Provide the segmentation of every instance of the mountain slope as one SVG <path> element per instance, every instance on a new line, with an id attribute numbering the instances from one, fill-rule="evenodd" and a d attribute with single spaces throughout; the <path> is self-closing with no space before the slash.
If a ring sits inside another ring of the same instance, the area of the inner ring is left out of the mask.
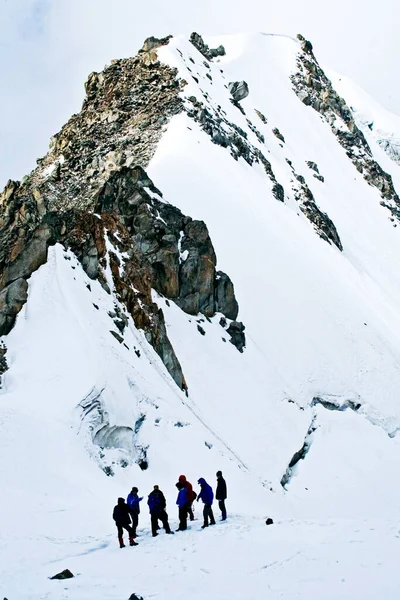
<path id="1" fill-rule="evenodd" d="M 321 593 L 321 580 L 332 583 L 332 597 L 341 593 L 340 574 L 318 565 L 319 578 L 310 586 L 301 579 L 302 561 L 323 560 L 320 524 L 336 523 L 330 565 L 342 546 L 353 541 L 342 519 L 354 519 L 349 529 L 360 532 L 371 571 L 370 598 L 383 586 L 369 547 L 395 547 L 394 525 L 378 520 L 398 515 L 398 502 L 391 483 L 399 465 L 400 285 L 397 263 L 400 247 L 399 230 L 398 167 L 356 124 L 349 106 L 338 96 L 316 61 L 309 41 L 265 34 L 230 36 L 206 41 L 195 33 L 189 38 L 149 38 L 136 58 L 113 62 L 103 73 L 89 76 L 84 106 L 52 141 L 50 151 L 24 181 L 8 183 L 0 205 L 0 326 L 7 364 L 0 388 L 0 476 L 7 492 L 4 510 L 10 517 L 2 531 L 1 562 L 5 594 L 18 598 L 50 597 L 95 598 L 99 584 L 104 598 L 128 596 L 129 579 L 116 583 L 130 563 L 117 560 L 111 512 L 114 501 L 134 484 L 146 495 L 155 482 L 165 491 L 172 516 L 175 497 L 174 479 L 183 471 L 194 483 L 201 475 L 213 482 L 215 470 L 222 469 L 228 480 L 230 521 L 222 532 L 212 533 L 212 560 L 205 559 L 203 541 L 194 562 L 186 558 L 173 567 L 177 551 L 197 552 L 194 532 L 184 540 L 146 540 L 135 552 L 137 577 L 142 569 L 141 592 L 168 598 L 182 569 L 205 568 L 186 580 L 181 594 L 196 596 L 202 583 L 216 584 L 214 566 L 221 552 L 237 556 L 239 539 L 248 567 L 233 578 L 232 588 L 215 586 L 213 598 L 256 598 L 259 584 L 271 585 L 277 596 L 289 571 L 297 584 L 284 590 L 288 597 Z M 43 579 L 62 563 L 83 573 L 62 591 Z M 361 557 L 341 597 L 353 594 L 362 576 Z M 281 522 L 271 535 L 254 520 L 273 514 Z M 287 535 L 278 555 L 258 564 L 259 554 L 271 556 L 266 536 L 274 543 Z M 165 557 L 165 574 L 152 583 L 153 555 Z M 305 550 L 298 540 L 311 535 L 313 547 Z M 28 591 L 14 582 L 28 572 Z M 377 540 L 366 531 L 372 521 L 378 531 Z M 280 565 L 271 584 L 269 564 Z M 108 565 L 107 583 L 100 572 Z M 389 579 L 394 565 L 386 562 Z M 147 524 L 143 506 L 141 525 Z M 294 559 L 293 572 L 285 568 Z"/>

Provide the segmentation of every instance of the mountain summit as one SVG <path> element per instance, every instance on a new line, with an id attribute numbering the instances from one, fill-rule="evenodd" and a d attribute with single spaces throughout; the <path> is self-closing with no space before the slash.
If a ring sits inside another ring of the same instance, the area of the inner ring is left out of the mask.
<path id="1" fill-rule="evenodd" d="M 399 466 L 400 386 L 400 229 L 400 175 L 396 142 L 396 116 L 392 118 L 337 75 L 333 84 L 317 61 L 309 40 L 262 33 L 206 39 L 194 32 L 188 37 L 148 38 L 135 58 L 115 60 L 101 72 L 89 75 L 83 107 L 51 140 L 49 152 L 21 182 L 9 181 L 0 198 L 0 476 L 6 492 L 3 563 L 12 574 L 3 592 L 14 598 L 50 597 L 56 583 L 42 580 L 52 562 L 65 561 L 85 573 L 76 556 L 91 554 L 82 584 L 71 585 L 69 598 L 98 597 L 96 577 L 102 577 L 101 598 L 116 598 L 112 580 L 123 576 L 108 544 L 111 506 L 135 484 L 143 494 L 158 481 L 172 509 L 178 472 L 209 481 L 220 468 L 228 480 L 228 508 L 235 517 L 224 547 L 217 532 L 211 542 L 216 560 L 244 537 L 248 571 L 257 572 L 255 580 L 245 578 L 240 566 L 224 573 L 235 582 L 229 593 L 217 585 L 211 598 L 258 598 L 256 581 L 269 582 L 269 568 L 259 564 L 248 529 L 264 552 L 265 516 L 278 516 L 294 556 L 318 561 L 322 541 L 314 520 L 361 519 L 365 544 L 392 547 L 392 529 L 384 529 L 378 541 L 368 538 L 366 522 L 398 513 L 398 499 L 389 486 Z M 287 598 L 310 597 L 308 586 L 299 582 L 300 565 L 290 576 L 297 588 L 286 588 L 281 570 L 274 584 Z M 300 535 L 316 539 L 316 554 L 305 552 L 289 519 L 300 523 Z M 146 582 L 148 595 L 175 588 L 161 573 L 162 584 Z M 138 548 L 134 560 L 149 580 L 152 567 Z M 341 585 L 331 572 L 323 576 L 336 598 Z M 27 568 L 29 591 L 11 582 Z M 371 568 L 371 590 L 381 590 L 381 576 Z M 196 584 L 214 569 L 209 563 L 202 574 L 193 574 Z M 180 552 L 176 538 L 161 552 Z M 282 567 L 287 552 L 275 546 Z M 98 575 L 106 563 L 111 565 L 107 575 Z M 341 545 L 349 543 L 339 525 Z"/>

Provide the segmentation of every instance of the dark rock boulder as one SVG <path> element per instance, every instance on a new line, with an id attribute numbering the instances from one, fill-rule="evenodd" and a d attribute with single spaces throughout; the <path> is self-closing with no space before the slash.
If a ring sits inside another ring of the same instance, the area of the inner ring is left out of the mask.
<path id="1" fill-rule="evenodd" d="M 284 189 L 282 185 L 278 183 L 275 183 L 272 188 L 272 192 L 275 198 L 280 201 L 284 203 L 285 195 Z"/>
<path id="2" fill-rule="evenodd" d="M 50 579 L 55 580 L 63 580 L 75 577 L 69 569 L 66 569 L 61 572 L 57 574 L 50 578 Z"/>
<path id="3" fill-rule="evenodd" d="M 244 333 L 245 327 L 242 322 L 232 321 L 228 327 L 227 332 L 231 337 L 230 342 L 242 353 L 246 344 L 245 335 Z"/>
<path id="4" fill-rule="evenodd" d="M 249 89 L 248 85 L 245 81 L 241 81 L 239 82 L 230 82 L 228 85 L 229 90 L 234 100 L 237 102 L 241 101 L 249 95 Z"/>

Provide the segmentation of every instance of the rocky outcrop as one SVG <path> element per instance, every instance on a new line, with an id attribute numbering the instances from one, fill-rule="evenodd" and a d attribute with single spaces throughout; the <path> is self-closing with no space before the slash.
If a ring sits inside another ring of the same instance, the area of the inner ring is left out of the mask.
<path id="1" fill-rule="evenodd" d="M 284 137 L 278 128 L 273 128 L 272 132 L 281 142 L 285 143 L 285 139 Z"/>
<path id="2" fill-rule="evenodd" d="M 225 48 L 221 45 L 215 49 L 211 49 L 204 41 L 201 35 L 195 32 L 190 35 L 190 41 L 196 48 L 207 60 L 211 60 L 216 57 L 221 56 L 226 55 Z"/>
<path id="3" fill-rule="evenodd" d="M 182 214 L 180 210 L 159 200 L 145 190 L 151 189 L 160 194 L 141 167 L 131 169 L 124 167 L 110 178 L 98 195 L 95 211 L 101 214 L 107 211 L 117 214 L 129 233 L 132 244 L 131 253 L 135 251 L 139 263 L 147 268 L 146 274 L 149 279 L 150 286 L 163 296 L 172 300 L 186 312 L 193 315 L 201 313 L 210 318 L 217 312 L 222 312 L 228 319 L 237 319 L 238 309 L 232 282 L 226 274 L 216 271 L 216 258 L 213 246 L 204 222 L 194 220 Z M 129 266 L 125 263 L 123 279 L 130 273 Z"/>
<path id="4" fill-rule="evenodd" d="M 110 175 L 124 166 L 139 166 L 146 168 L 155 151 L 157 145 L 170 118 L 183 110 L 183 102 L 179 96 L 181 84 L 177 77 L 177 71 L 158 61 L 157 47 L 168 43 L 168 39 L 149 38 L 135 58 L 115 60 L 100 73 L 92 73 L 85 84 L 86 95 L 81 112 L 73 116 L 57 135 L 52 138 L 49 153 L 42 159 L 38 160 L 38 168 L 25 179 L 21 190 L 14 192 L 18 198 L 24 192 L 27 204 L 28 196 L 42 211 L 49 210 L 65 211 L 71 208 L 92 209 L 95 193 L 108 179 Z"/>
<path id="5" fill-rule="evenodd" d="M 262 164 L 266 173 L 272 184 L 272 191 L 275 197 L 280 201 L 284 201 L 284 189 L 277 181 L 270 162 L 260 150 L 250 143 L 247 133 L 243 129 L 227 119 L 223 110 L 219 106 L 216 108 L 207 101 L 203 102 L 199 101 L 195 96 L 191 96 L 187 98 L 189 104 L 185 109 L 187 113 L 193 120 L 199 124 L 203 131 L 209 135 L 213 143 L 228 149 L 232 157 L 236 160 L 242 158 L 251 166 L 255 163 Z M 249 127 L 255 134 L 261 143 L 264 143 L 264 138 L 250 121 L 247 120 Z"/>
<path id="6" fill-rule="evenodd" d="M 370 185 L 377 188 L 381 196 L 381 204 L 388 209 L 396 219 L 400 221 L 400 199 L 395 190 L 391 176 L 383 170 L 373 157 L 372 153 L 364 135 L 355 123 L 352 112 L 343 98 L 341 98 L 333 88 L 332 84 L 319 65 L 313 53 L 312 44 L 299 35 L 301 46 L 297 59 L 297 72 L 291 77 L 294 90 L 302 102 L 317 111 L 330 126 L 337 139 L 356 168 Z"/>
<path id="7" fill-rule="evenodd" d="M 179 93 L 182 85 L 175 70 L 159 62 L 156 49 L 168 43 L 170 37 L 159 39 L 147 38 L 137 57 L 112 62 L 102 73 L 91 73 L 86 84 L 86 96 L 81 112 L 73 117 L 51 141 L 49 153 L 38 162 L 38 167 L 21 182 L 9 182 L 0 198 L 0 336 L 9 333 L 27 297 L 28 279 L 36 269 L 46 262 L 48 246 L 59 243 L 73 251 L 90 279 L 98 279 L 108 294 L 112 291 L 127 313 L 116 316 L 111 334 L 122 344 L 127 315 L 131 315 L 137 327 L 143 330 L 148 341 L 158 354 L 176 383 L 183 390 L 187 389 L 180 363 L 168 338 L 163 313 L 153 301 L 152 290 L 173 301 L 189 314 L 201 313 L 208 318 L 219 312 L 234 323 L 239 312 L 232 283 L 227 274 L 216 271 L 216 256 L 205 223 L 191 219 L 172 205 L 161 201 L 162 195 L 144 171 L 169 119 L 185 108 Z M 192 41 L 208 55 L 217 56 L 224 53 L 223 49 L 211 50 L 195 35 Z M 244 150 L 243 144 L 232 142 L 238 157 Z"/>
<path id="8" fill-rule="evenodd" d="M 16 317 L 27 299 L 28 284 L 25 279 L 19 278 L 4 288 L 0 293 L 0 336 L 8 334 L 11 330 L 15 322 Z"/>
<path id="9" fill-rule="evenodd" d="M 291 480 L 296 466 L 300 461 L 305 459 L 310 449 L 313 439 L 313 435 L 317 428 L 316 421 L 316 416 L 314 415 L 312 419 L 311 423 L 308 429 L 302 446 L 299 450 L 295 452 L 290 461 L 288 465 L 287 469 L 285 473 L 281 479 L 281 486 L 285 489 Z"/>
<path id="10" fill-rule="evenodd" d="M 340 251 L 343 251 L 343 246 L 336 228 L 333 222 L 328 215 L 319 208 L 313 194 L 302 175 L 297 174 L 292 162 L 288 161 L 294 176 L 292 188 L 295 200 L 299 203 L 299 207 L 302 212 L 312 224 L 320 237 L 329 243 L 333 243 Z M 310 163 L 313 165 L 316 163 Z"/>
<path id="11" fill-rule="evenodd" d="M 318 167 L 316 163 L 312 161 L 306 161 L 307 166 L 312 170 L 314 171 L 313 176 L 313 177 L 317 179 L 323 183 L 324 182 L 324 178 L 319 172 L 319 171 Z"/>

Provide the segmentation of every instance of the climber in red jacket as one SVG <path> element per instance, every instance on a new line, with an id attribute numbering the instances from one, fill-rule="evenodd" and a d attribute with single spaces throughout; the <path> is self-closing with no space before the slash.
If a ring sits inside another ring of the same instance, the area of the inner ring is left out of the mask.
<path id="1" fill-rule="evenodd" d="M 186 476 L 180 474 L 179 478 L 179 482 L 183 484 L 187 491 L 187 499 L 188 497 L 187 506 L 187 511 L 191 522 L 192 521 L 194 520 L 194 516 L 193 512 L 192 505 L 196 497 L 196 493 L 193 490 L 192 484 L 188 481 L 187 482 Z"/>

